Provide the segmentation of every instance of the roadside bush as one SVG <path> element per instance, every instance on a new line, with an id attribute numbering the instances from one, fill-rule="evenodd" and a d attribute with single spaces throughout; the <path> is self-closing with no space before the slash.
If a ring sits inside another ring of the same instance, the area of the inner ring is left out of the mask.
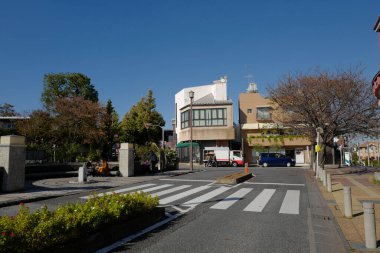
<path id="1" fill-rule="evenodd" d="M 158 198 L 142 192 L 136 192 L 138 193 L 122 195 L 116 194 L 105 195 L 100 197 L 95 194 L 86 203 L 71 203 L 58 206 L 55 211 L 51 211 L 45 206 L 31 214 L 28 208 L 21 204 L 19 213 L 15 217 L 5 216 L 0 216 L 0 252 L 33 252 L 51 248 L 64 243 L 70 240 L 75 239 L 102 228 L 104 226 L 123 220 L 127 220 L 142 213 L 148 213 L 158 206 Z"/>

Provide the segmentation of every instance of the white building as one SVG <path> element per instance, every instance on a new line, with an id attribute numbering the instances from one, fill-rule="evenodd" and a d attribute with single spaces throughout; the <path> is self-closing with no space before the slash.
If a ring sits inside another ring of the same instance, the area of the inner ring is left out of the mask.
<path id="1" fill-rule="evenodd" d="M 204 147 L 221 146 L 230 147 L 233 140 L 235 140 L 235 132 L 233 122 L 233 115 L 232 100 L 228 99 L 227 94 L 227 77 L 223 77 L 219 80 L 215 80 L 212 84 L 200 86 L 188 87 L 183 89 L 175 95 L 175 106 L 176 110 L 175 121 L 175 129 L 177 137 L 177 148 L 179 148 L 179 155 L 182 162 L 189 162 L 188 148 L 190 139 L 190 126 L 189 121 L 190 117 L 190 101 L 189 92 L 194 91 L 193 107 L 192 134 L 195 147 L 193 156 L 197 162 L 202 160 L 201 154 Z"/>

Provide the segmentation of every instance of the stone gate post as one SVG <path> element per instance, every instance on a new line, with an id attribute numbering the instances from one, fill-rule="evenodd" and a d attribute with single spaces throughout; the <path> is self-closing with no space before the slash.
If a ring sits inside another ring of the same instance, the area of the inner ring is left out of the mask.
<path id="1" fill-rule="evenodd" d="M 121 143 L 121 145 L 119 151 L 119 170 L 121 174 L 121 176 L 125 177 L 129 177 L 134 176 L 134 153 L 133 144 L 129 143 Z"/>
<path id="2" fill-rule="evenodd" d="M 0 143 L 0 165 L 3 169 L 2 182 L 0 182 L 1 190 L 5 192 L 10 192 L 24 189 L 25 181 L 25 159 L 26 161 L 25 137 L 13 135 L 7 136 L 1 136 Z"/>

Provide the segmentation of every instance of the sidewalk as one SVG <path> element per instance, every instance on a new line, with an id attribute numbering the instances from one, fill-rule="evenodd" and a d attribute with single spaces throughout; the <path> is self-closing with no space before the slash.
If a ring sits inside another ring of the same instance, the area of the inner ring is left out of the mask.
<path id="1" fill-rule="evenodd" d="M 349 243 L 353 252 L 380 252 L 380 247 L 374 250 L 365 249 L 364 218 L 362 204 L 363 201 L 370 201 L 375 203 L 375 214 L 377 231 L 377 240 L 380 241 L 380 185 L 373 184 L 371 182 L 374 172 L 364 173 L 362 168 L 355 168 L 347 167 L 345 168 L 327 168 L 327 173 L 331 173 L 332 177 L 332 193 L 328 193 L 326 189 L 320 181 L 318 184 L 320 190 L 327 201 L 332 212 L 341 228 L 345 237 Z M 345 218 L 344 215 L 343 190 L 343 186 L 351 186 L 353 218 Z M 309 174 L 313 174 L 311 170 Z"/>
<path id="2" fill-rule="evenodd" d="M 180 170 L 166 171 L 162 173 L 158 172 L 154 174 L 148 174 L 131 177 L 88 177 L 88 182 L 84 183 L 78 183 L 78 177 L 51 178 L 32 180 L 27 180 L 25 183 L 25 190 L 18 192 L 6 193 L 0 192 L 0 208 L 8 206 L 31 202 L 68 195 L 74 194 L 87 191 L 93 191 L 128 185 L 131 184 L 149 181 L 157 179 L 176 176 L 186 174 L 191 172 L 188 168 L 181 166 Z M 201 171 L 202 167 L 194 166 L 194 172 Z"/>

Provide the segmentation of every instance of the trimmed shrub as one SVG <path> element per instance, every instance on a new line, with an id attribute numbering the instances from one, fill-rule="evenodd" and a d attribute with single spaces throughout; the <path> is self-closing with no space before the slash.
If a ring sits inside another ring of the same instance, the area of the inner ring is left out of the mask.
<path id="1" fill-rule="evenodd" d="M 71 203 L 58 206 L 55 211 L 51 211 L 45 206 L 31 214 L 28 208 L 21 204 L 19 213 L 15 217 L 5 216 L 0 217 L 0 252 L 33 252 L 48 249 L 66 242 L 86 235 L 99 229 L 108 224 L 111 224 L 121 220 L 127 220 L 143 213 L 149 213 L 158 206 L 159 201 L 157 197 L 151 197 L 148 193 L 139 192 L 125 195 L 113 194 L 105 195 L 100 197 L 95 194 L 85 203 Z"/>

